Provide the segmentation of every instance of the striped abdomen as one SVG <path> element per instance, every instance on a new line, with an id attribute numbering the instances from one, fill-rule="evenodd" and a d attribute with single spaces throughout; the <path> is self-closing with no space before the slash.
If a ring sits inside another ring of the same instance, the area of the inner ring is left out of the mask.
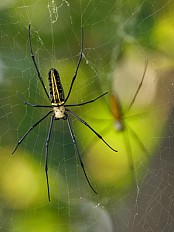
<path id="1" fill-rule="evenodd" d="M 53 68 L 51 69 L 50 70 L 48 74 L 49 86 L 50 99 L 52 104 L 52 105 L 59 106 L 57 105 L 62 105 L 64 102 L 64 91 L 61 83 L 59 74 L 57 70 Z"/>

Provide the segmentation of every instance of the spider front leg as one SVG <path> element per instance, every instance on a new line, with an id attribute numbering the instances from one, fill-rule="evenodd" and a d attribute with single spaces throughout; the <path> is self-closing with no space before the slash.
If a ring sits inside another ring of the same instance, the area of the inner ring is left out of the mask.
<path id="1" fill-rule="evenodd" d="M 145 63 L 145 67 L 142 77 L 141 82 L 139 84 L 134 96 L 129 106 L 128 105 L 127 114 L 128 112 L 131 108 L 133 105 L 140 90 L 142 86 L 145 76 L 147 69 L 148 64 L 148 60 L 147 59 Z"/>
<path id="2" fill-rule="evenodd" d="M 30 49 L 31 57 L 33 62 L 38 76 L 41 83 L 48 98 L 49 99 L 50 99 L 49 95 L 47 91 L 42 77 L 38 68 L 35 58 L 32 47 L 31 36 L 31 31 L 30 33 L 31 29 L 31 24 L 29 24 L 28 29 L 28 37 Z"/>
<path id="3" fill-rule="evenodd" d="M 69 91 L 65 100 L 65 104 L 68 99 L 70 95 L 72 88 L 77 76 L 80 64 L 82 60 L 83 56 L 83 52 L 84 42 L 84 38 L 83 27 L 80 29 L 82 29 L 81 34 L 82 34 L 81 37 L 81 41 L 82 39 L 81 44 L 81 49 L 78 62 L 76 68 L 74 75 L 72 79 L 72 80 Z"/>

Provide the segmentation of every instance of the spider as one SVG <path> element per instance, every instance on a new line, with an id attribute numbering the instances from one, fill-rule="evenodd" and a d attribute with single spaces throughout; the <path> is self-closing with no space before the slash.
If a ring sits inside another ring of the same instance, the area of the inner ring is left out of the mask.
<path id="1" fill-rule="evenodd" d="M 31 57 L 37 73 L 37 75 L 41 83 L 45 93 L 47 97 L 50 102 L 50 105 L 41 105 L 33 104 L 22 99 L 23 103 L 32 107 L 37 107 L 50 108 L 52 109 L 43 116 L 43 117 L 27 130 L 27 131 L 18 142 L 12 153 L 14 154 L 18 147 L 32 130 L 51 114 L 51 119 L 45 145 L 46 149 L 45 158 L 45 170 L 47 187 L 48 195 L 48 199 L 50 202 L 50 191 L 48 173 L 48 151 L 52 128 L 54 120 L 62 119 L 67 121 L 67 123 L 73 143 L 77 153 L 81 167 L 84 173 L 86 179 L 91 189 L 97 194 L 96 190 L 93 187 L 89 180 L 85 170 L 83 162 L 81 158 L 77 143 L 73 130 L 71 126 L 70 114 L 87 127 L 113 151 L 116 152 L 118 151 L 113 148 L 103 139 L 101 135 L 94 130 L 88 123 L 71 111 L 68 107 L 82 106 L 93 102 L 107 94 L 109 92 L 106 92 L 95 98 L 86 102 L 75 104 L 65 104 L 69 98 L 75 81 L 78 73 L 79 67 L 83 57 L 84 37 L 83 28 L 82 26 L 81 39 L 81 48 L 79 57 L 75 72 L 71 82 L 69 90 L 67 96 L 65 97 L 63 88 L 58 71 L 54 68 L 51 68 L 48 73 L 49 89 L 49 94 L 46 88 L 42 77 L 36 62 L 35 57 L 33 51 L 31 39 L 31 24 L 29 24 L 28 29 L 28 37 Z"/>
<path id="2" fill-rule="evenodd" d="M 116 94 L 112 94 L 110 98 L 111 108 L 111 112 L 113 116 L 114 120 L 114 126 L 116 131 L 118 132 L 122 132 L 128 129 L 132 136 L 139 146 L 144 153 L 147 154 L 147 151 L 140 139 L 137 133 L 127 124 L 126 125 L 124 121 L 125 117 L 125 114 L 128 114 L 133 105 L 142 86 L 145 76 L 148 64 L 148 62 L 146 59 L 144 71 L 140 82 L 134 95 L 125 112 L 123 114 L 122 110 L 118 96 Z M 134 168 L 132 156 L 132 153 L 129 138 L 127 133 L 127 142 L 126 147 L 128 155 L 129 163 L 130 168 L 133 170 Z"/>
<path id="3" fill-rule="evenodd" d="M 148 61 L 145 61 L 145 66 L 139 85 L 138 85 L 136 90 L 127 108 L 123 111 L 118 95 L 114 92 L 111 95 L 109 100 L 110 102 L 109 106 L 107 101 L 103 104 L 103 102 L 102 101 L 100 108 L 103 106 L 108 108 L 108 112 L 110 116 L 111 115 L 113 123 L 113 127 L 111 125 L 103 126 L 107 123 L 108 119 L 110 122 L 110 119 L 106 117 L 102 119 L 100 118 L 95 118 L 91 117 L 90 120 L 102 123 L 103 125 L 102 132 L 100 131 L 103 134 L 111 132 L 113 128 L 113 137 L 116 131 L 121 136 L 122 136 L 124 141 L 124 145 L 128 159 L 128 163 L 130 170 L 134 170 L 134 166 L 133 157 L 132 153 L 130 135 L 132 138 L 141 150 L 147 157 L 148 153 L 138 134 L 129 124 L 126 119 L 130 118 L 131 119 L 140 115 L 132 115 L 128 116 L 128 114 L 132 108 L 135 102 L 139 92 L 141 88 L 145 77 L 148 64 Z M 91 151 L 95 151 L 98 147 L 94 148 L 96 144 L 96 142 L 95 137 L 90 143 L 87 150 L 91 153 Z M 101 87 L 99 83 L 97 87 L 100 89 L 101 92 Z M 133 174 L 133 178 L 135 181 L 134 172 Z"/>

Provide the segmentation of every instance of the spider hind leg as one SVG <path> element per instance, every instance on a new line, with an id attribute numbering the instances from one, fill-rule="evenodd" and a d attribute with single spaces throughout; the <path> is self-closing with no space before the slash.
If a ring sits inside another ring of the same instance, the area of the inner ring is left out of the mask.
<path id="1" fill-rule="evenodd" d="M 68 118 L 66 118 L 68 126 L 73 142 L 74 145 L 77 152 L 78 157 L 80 162 L 80 164 L 84 173 L 86 179 L 90 187 L 93 191 L 93 192 L 97 194 L 96 190 L 95 190 L 89 180 L 85 170 L 83 162 L 81 158 L 80 153 L 78 148 L 76 139 L 73 131 L 71 125 L 70 120 L 68 114 L 65 116 Z"/>

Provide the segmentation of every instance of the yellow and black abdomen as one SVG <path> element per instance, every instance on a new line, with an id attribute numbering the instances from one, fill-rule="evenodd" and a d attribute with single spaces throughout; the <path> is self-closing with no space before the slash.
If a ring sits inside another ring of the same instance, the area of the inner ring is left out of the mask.
<path id="1" fill-rule="evenodd" d="M 61 83 L 59 74 L 57 70 L 53 68 L 51 68 L 48 74 L 49 86 L 50 99 L 53 106 L 54 105 L 62 105 L 64 102 L 65 97 L 64 96 L 64 91 Z"/>

